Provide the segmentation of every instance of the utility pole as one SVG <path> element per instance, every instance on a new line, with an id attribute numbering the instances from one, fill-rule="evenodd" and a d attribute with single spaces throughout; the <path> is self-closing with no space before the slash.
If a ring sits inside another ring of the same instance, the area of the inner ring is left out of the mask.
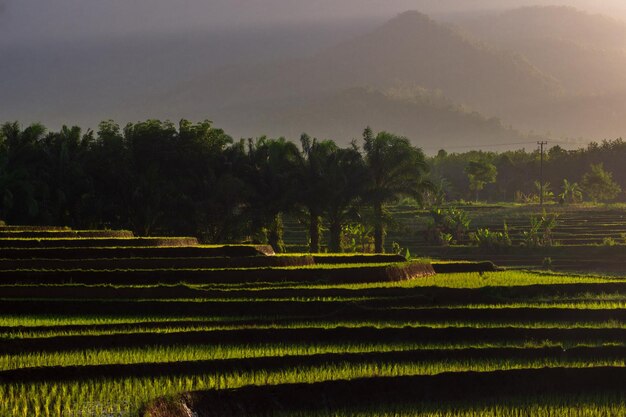
<path id="1" fill-rule="evenodd" d="M 540 206 L 543 210 L 544 198 L 544 183 L 543 174 L 544 152 L 544 146 L 548 144 L 548 142 L 546 141 L 541 141 L 536 143 L 541 146 L 540 147 Z"/>

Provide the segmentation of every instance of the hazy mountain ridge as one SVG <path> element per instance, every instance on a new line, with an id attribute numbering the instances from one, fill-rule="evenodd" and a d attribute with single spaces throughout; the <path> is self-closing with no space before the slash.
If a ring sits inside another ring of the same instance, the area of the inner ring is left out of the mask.
<path id="1" fill-rule="evenodd" d="M 24 123 L 40 121 L 56 129 L 65 123 L 75 123 L 94 128 L 100 120 L 114 118 L 123 123 L 151 117 L 172 118 L 190 117 L 211 118 L 204 107 L 190 114 L 173 111 L 172 97 L 181 85 L 220 68 L 253 63 L 257 66 L 266 61 L 276 62 L 299 54 L 311 54 L 321 47 L 362 32 L 361 22 L 341 22 L 317 25 L 287 25 L 263 29 L 251 28 L 228 31 L 191 31 L 174 35 L 138 35 L 131 37 L 113 37 L 105 39 L 76 39 L 71 42 L 17 45 L 0 45 L 0 121 L 19 120 Z M 197 89 L 197 85 L 190 85 L 191 90 Z"/>
<path id="2" fill-rule="evenodd" d="M 505 108 L 517 107 L 559 96 L 561 89 L 556 81 L 544 75 L 521 55 L 491 47 L 463 36 L 453 28 L 439 23 L 418 12 L 406 12 L 363 35 L 328 48 L 310 57 L 248 66 L 232 66 L 215 71 L 204 77 L 188 82 L 170 91 L 170 106 L 178 112 L 195 117 L 200 109 L 237 136 L 253 136 L 255 131 L 270 135 L 298 136 L 302 131 L 346 141 L 365 125 L 377 123 L 378 127 L 401 132 L 418 141 L 459 143 L 470 140 L 480 143 L 501 142 L 503 138 L 515 138 L 518 142 L 521 134 L 507 131 L 499 125 L 485 129 L 487 118 L 475 113 L 471 123 L 458 121 L 468 117 L 458 110 L 445 109 L 424 100 L 411 106 L 405 99 L 402 104 L 386 95 L 375 96 L 371 90 L 366 99 L 348 100 L 345 91 L 356 88 L 402 92 L 418 86 L 430 91 L 438 91 L 453 103 L 464 104 L 487 115 L 506 115 Z M 423 128 L 407 120 L 409 115 L 423 124 Z M 441 120 L 445 120 L 451 125 L 444 128 Z M 379 97 L 382 103 L 375 103 L 372 97 Z M 395 109 L 401 114 L 393 115 L 389 109 Z M 306 121 L 305 112 L 315 123 Z M 431 120 L 423 114 L 431 114 L 435 119 Z"/>
<path id="3" fill-rule="evenodd" d="M 557 6 L 541 7 L 537 6 L 522 8 L 455 22 L 463 31 L 484 41 L 523 55 L 544 72 L 559 80 L 564 89 L 562 96 L 529 106 L 521 106 L 513 110 L 506 119 L 521 128 L 542 131 L 550 131 L 558 136 L 597 138 L 612 138 L 623 136 L 626 131 L 626 34 L 626 23 L 603 15 L 593 14 L 570 7 Z"/>
<path id="4" fill-rule="evenodd" d="M 352 22 L 349 28 L 297 25 L 268 32 L 264 31 L 206 33 L 165 39 L 149 37 L 94 43 L 27 49 L 0 49 L 0 82 L 0 120 L 42 121 L 47 124 L 77 123 L 90 128 L 103 119 L 114 118 L 122 123 L 146 118 L 212 120 L 236 137 L 261 135 L 297 137 L 303 131 L 345 142 L 358 135 L 366 124 L 404 134 L 424 146 L 517 142 L 528 136 L 503 126 L 512 125 L 524 131 L 551 132 L 557 137 L 614 138 L 626 132 L 626 51 L 626 25 L 613 19 L 565 7 L 530 7 L 480 16 L 463 14 L 451 24 L 440 23 L 419 12 L 405 12 L 381 25 L 375 20 Z"/>
<path id="5" fill-rule="evenodd" d="M 436 22 L 420 12 L 406 12 L 364 35 L 324 50 L 310 58 L 259 66 L 236 67 L 212 73 L 206 77 L 189 83 L 177 93 L 181 102 L 211 107 L 210 97 L 220 97 L 220 102 L 231 105 L 254 101 L 295 97 L 331 92 L 352 87 L 371 87 L 379 89 L 408 85 L 419 85 L 427 89 L 438 89 L 455 101 L 489 113 L 494 114 L 509 106 L 548 98 L 560 94 L 558 82 L 543 74 L 520 55 L 492 48 L 465 38 L 452 28 Z"/>
<path id="6" fill-rule="evenodd" d="M 391 79 L 401 83 L 415 83 L 429 89 L 438 89 L 453 100 L 492 112 L 513 101 L 524 101 L 558 94 L 560 88 L 556 82 L 543 74 L 520 56 L 504 52 L 472 41 L 446 25 L 441 24 L 418 12 L 405 12 L 369 34 L 339 46 L 320 55 L 318 59 L 323 62 L 333 62 L 335 67 L 344 65 L 346 75 L 352 82 L 382 88 L 389 87 Z"/>
<path id="7" fill-rule="evenodd" d="M 473 35 L 485 42 L 522 54 L 543 72 L 559 80 L 569 94 L 594 94 L 606 92 L 613 93 L 617 90 L 626 90 L 626 79 L 623 68 L 626 67 L 626 23 L 606 16 L 587 13 L 571 7 L 559 6 L 549 7 L 527 7 L 456 22 L 465 32 Z"/>
<path id="8" fill-rule="evenodd" d="M 336 93 L 308 98 L 276 101 L 264 106 L 250 105 L 224 109 L 216 115 L 215 121 L 229 132 L 236 132 L 243 137 L 252 137 L 264 134 L 296 138 L 303 132 L 321 138 L 339 138 L 345 142 L 353 138 L 359 138 L 364 127 L 369 124 L 377 129 L 391 131 L 412 138 L 415 143 L 428 149 L 462 146 L 473 143 L 477 144 L 528 141 L 529 137 L 509 127 L 505 127 L 499 119 L 484 117 L 478 113 L 454 104 L 438 94 L 422 90 L 417 95 L 409 90 L 393 90 L 385 92 L 362 88 L 352 88 Z"/>

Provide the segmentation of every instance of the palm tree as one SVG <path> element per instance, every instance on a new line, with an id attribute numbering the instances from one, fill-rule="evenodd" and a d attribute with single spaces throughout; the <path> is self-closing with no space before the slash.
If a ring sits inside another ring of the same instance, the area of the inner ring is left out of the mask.
<path id="1" fill-rule="evenodd" d="M 564 178 L 562 188 L 562 193 L 558 195 L 562 202 L 567 203 L 576 203 L 582 201 L 583 196 L 582 189 L 576 181 L 572 183 L 565 179 Z"/>
<path id="2" fill-rule="evenodd" d="M 46 168 L 44 162 L 44 156 L 41 150 L 41 142 L 46 132 L 45 126 L 38 124 L 32 124 L 24 129 L 16 122 L 3 124 L 0 128 L 0 139 L 3 157 L 0 163 L 0 214 L 7 220 L 17 223 L 33 223 L 40 213 L 40 202 L 36 197 L 45 187 L 41 177 L 46 176 Z"/>
<path id="3" fill-rule="evenodd" d="M 328 223 L 330 233 L 329 248 L 330 252 L 340 252 L 342 227 L 350 219 L 356 217 L 356 204 L 362 194 L 363 188 L 367 177 L 362 156 L 355 144 L 345 149 L 339 148 L 333 141 L 312 139 L 304 133 L 301 137 L 301 144 L 302 148 L 298 178 L 299 204 L 305 209 L 308 220 L 310 242 L 309 247 L 310 252 L 315 253 L 320 252 L 322 219 L 324 218 Z"/>
<path id="4" fill-rule="evenodd" d="M 422 205 L 424 193 L 435 188 L 426 178 L 428 167 L 421 149 L 414 147 L 407 138 L 398 136 L 385 132 L 380 132 L 374 137 L 371 129 L 367 127 L 363 133 L 365 156 L 365 161 L 368 171 L 369 182 L 366 197 L 374 212 L 374 229 L 375 251 L 380 253 L 384 251 L 385 222 L 384 220 L 385 206 L 403 196 L 413 197 L 418 203 Z"/>
<path id="5" fill-rule="evenodd" d="M 178 133 L 174 124 L 168 121 L 164 122 L 157 120 L 147 120 L 147 121 L 134 124 L 128 124 L 124 129 L 124 138 L 128 148 L 131 171 L 132 190 L 129 208 L 129 218 L 133 231 L 143 236 L 149 236 L 157 228 L 167 221 L 167 213 L 165 209 L 167 202 L 172 200 L 168 196 L 175 188 L 174 183 L 176 175 L 169 175 L 165 168 L 174 164 L 165 162 L 166 157 L 172 158 L 176 153 L 175 141 Z"/>
<path id="6" fill-rule="evenodd" d="M 282 237 L 282 212 L 292 209 L 291 205 L 298 185 L 295 178 L 301 159 L 300 153 L 296 145 L 282 138 L 278 139 L 268 139 L 263 137 L 254 142 L 250 140 L 248 146 L 248 152 L 250 171 L 246 179 L 251 186 L 251 195 L 248 215 L 253 221 L 252 230 L 267 230 L 268 243 L 272 245 L 275 251 L 282 252 L 284 248 Z"/>
<path id="7" fill-rule="evenodd" d="M 334 188 L 327 178 L 327 172 L 333 168 L 335 154 L 339 149 L 333 141 L 319 141 L 304 134 L 301 137 L 302 150 L 298 177 L 299 203 L 306 209 L 308 216 L 310 242 L 309 247 L 311 254 L 320 252 L 321 218 L 324 213 L 328 194 Z"/>
<path id="8" fill-rule="evenodd" d="M 548 182 L 543 183 L 543 186 L 540 181 L 535 181 L 534 184 L 535 188 L 537 192 L 537 197 L 541 202 L 541 196 L 543 192 L 543 201 L 549 201 L 554 199 L 554 193 L 551 189 L 551 184 Z"/>
<path id="9" fill-rule="evenodd" d="M 63 126 L 59 132 L 49 133 L 43 140 L 42 147 L 44 152 L 48 175 L 46 179 L 49 189 L 45 199 L 47 214 L 53 223 L 64 225 L 77 226 L 76 222 L 80 222 L 82 202 L 90 190 L 91 184 L 84 171 L 86 156 L 93 139 L 93 133 L 90 129 L 83 135 L 80 128 L 76 126 L 70 128 Z"/>
<path id="10" fill-rule="evenodd" d="M 341 252 L 342 230 L 347 221 L 358 219 L 358 206 L 366 184 L 367 172 L 362 156 L 355 144 L 350 148 L 337 148 L 329 159 L 326 172 L 327 192 L 325 197 L 326 205 L 325 211 L 330 233 L 329 240 L 329 252 Z"/>

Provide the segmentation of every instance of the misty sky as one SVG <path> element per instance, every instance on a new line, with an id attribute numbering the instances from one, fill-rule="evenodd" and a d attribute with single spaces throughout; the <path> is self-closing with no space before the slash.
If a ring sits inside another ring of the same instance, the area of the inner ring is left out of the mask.
<path id="1" fill-rule="evenodd" d="M 282 24 L 296 24 L 303 21 L 316 21 L 379 16 L 387 19 L 400 12 L 413 9 L 432 14 L 453 11 L 479 10 L 496 7 L 507 8 L 532 4 L 566 4 L 592 11 L 599 11 L 617 16 L 626 16 L 626 3 L 622 0 L 553 0 L 323 0 L 296 1 L 292 0 L 44 0 L 0 0 L 0 42 L 14 44 L 25 42 L 43 43 L 60 40 L 121 36 L 133 33 L 166 33 L 205 30 L 239 30 L 243 28 Z"/>

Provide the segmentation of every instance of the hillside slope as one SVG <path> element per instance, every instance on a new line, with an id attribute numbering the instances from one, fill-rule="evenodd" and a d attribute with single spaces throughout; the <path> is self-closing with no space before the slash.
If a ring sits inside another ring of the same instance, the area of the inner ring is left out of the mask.
<path id="1" fill-rule="evenodd" d="M 602 15 L 592 14 L 570 7 L 559 6 L 527 7 L 469 19 L 462 19 L 456 23 L 465 31 L 484 41 L 523 55 L 543 72 L 559 80 L 567 92 L 584 94 L 613 93 L 617 90 L 626 90 L 626 26 L 623 22 Z"/>
<path id="2" fill-rule="evenodd" d="M 380 89 L 393 87 L 418 86 L 432 90 L 441 90 L 446 97 L 486 113 L 497 115 L 505 108 L 557 96 L 561 89 L 556 81 L 544 75 L 521 56 L 491 48 L 468 39 L 450 27 L 436 22 L 425 15 L 417 12 L 406 12 L 366 34 L 322 51 L 312 57 L 286 62 L 231 67 L 192 81 L 175 91 L 180 106 L 201 107 L 215 109 L 216 105 L 230 106 L 259 100 L 308 97 L 322 93 L 329 93 L 352 87 L 369 87 Z"/>
<path id="3" fill-rule="evenodd" d="M 510 128 L 506 127 L 496 118 L 486 118 L 478 113 L 467 110 L 438 95 L 426 91 L 396 90 L 383 92 L 362 88 L 352 88 L 335 93 L 306 99 L 293 99 L 226 108 L 216 116 L 215 121 L 236 137 L 252 137 L 261 135 L 280 136 L 296 139 L 304 132 L 320 138 L 331 138 L 345 144 L 354 138 L 358 138 L 367 124 L 378 130 L 386 130 L 409 137 L 417 145 L 432 153 L 440 148 L 460 146 L 528 141 L 528 137 Z"/>

